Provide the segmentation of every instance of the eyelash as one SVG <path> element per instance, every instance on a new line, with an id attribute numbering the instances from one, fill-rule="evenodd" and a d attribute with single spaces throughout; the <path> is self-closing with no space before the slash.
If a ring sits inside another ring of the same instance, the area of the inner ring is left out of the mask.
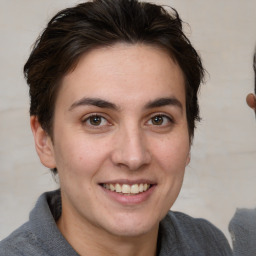
<path id="1" fill-rule="evenodd" d="M 157 113 L 159 114 L 155 114 L 152 116 L 150 118 L 147 122 L 147 123 L 151 121 L 152 125 L 157 127 L 165 127 L 171 124 L 174 124 L 175 123 L 172 117 L 169 116 L 161 113 Z M 163 119 L 167 120 L 166 122 L 169 122 L 166 124 L 162 124 L 162 123 L 159 125 L 156 124 L 154 125 L 152 122 L 154 118 L 159 118 L 160 116 L 160 120 L 161 118 L 164 123 L 165 121 Z"/>
<path id="2" fill-rule="evenodd" d="M 84 119 L 82 121 L 83 124 L 86 124 L 87 122 L 91 122 L 93 118 L 99 118 L 100 120 L 100 122 L 98 126 L 97 124 L 95 125 L 91 123 L 90 123 L 87 125 L 95 129 L 103 128 L 102 127 L 103 125 L 101 124 L 104 119 L 108 126 L 111 125 L 107 119 L 103 116 L 100 114 L 95 114 L 97 113 L 93 114 L 92 114 L 88 116 Z"/>

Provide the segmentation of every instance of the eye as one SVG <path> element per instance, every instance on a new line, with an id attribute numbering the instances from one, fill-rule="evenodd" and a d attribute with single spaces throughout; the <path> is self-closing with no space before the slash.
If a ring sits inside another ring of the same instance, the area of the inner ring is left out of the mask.
<path id="1" fill-rule="evenodd" d="M 95 127 L 105 126 L 109 124 L 107 120 L 103 117 L 99 115 L 95 114 L 93 115 L 92 115 L 83 120 L 83 124 L 84 123 L 89 126 L 97 126 Z"/>
<path id="2" fill-rule="evenodd" d="M 166 126 L 171 123 L 173 123 L 173 120 L 168 116 L 160 114 L 159 114 L 157 115 L 156 115 L 150 118 L 150 120 L 148 122 L 149 125 L 160 126 Z"/>

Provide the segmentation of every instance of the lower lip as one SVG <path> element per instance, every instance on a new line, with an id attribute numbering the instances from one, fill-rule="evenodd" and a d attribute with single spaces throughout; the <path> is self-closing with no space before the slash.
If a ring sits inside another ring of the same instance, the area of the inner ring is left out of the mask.
<path id="1" fill-rule="evenodd" d="M 113 200 L 124 205 L 133 205 L 140 204 L 148 200 L 151 195 L 155 189 L 156 187 L 156 185 L 152 185 L 147 191 L 139 193 L 140 194 L 132 194 L 126 195 L 124 194 L 111 191 L 101 186 L 101 187 L 103 190 L 107 195 L 109 197 Z"/>

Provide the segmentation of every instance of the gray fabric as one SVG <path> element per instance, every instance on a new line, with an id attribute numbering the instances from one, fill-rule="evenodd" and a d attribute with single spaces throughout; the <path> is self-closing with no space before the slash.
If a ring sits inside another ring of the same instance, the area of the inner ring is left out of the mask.
<path id="1" fill-rule="evenodd" d="M 66 255 L 73 256 L 78 256 L 78 255 L 65 239 L 59 231 L 55 222 L 55 218 L 57 220 L 60 215 L 61 210 L 60 195 L 59 190 L 54 192 L 48 192 L 41 195 L 37 202 L 35 207 L 30 214 L 29 221 L 23 225 L 18 229 L 12 233 L 9 237 L 0 242 L 0 256 L 62 256 Z"/>
<path id="2" fill-rule="evenodd" d="M 32 211 L 28 222 L 15 231 L 7 238 L 0 242 L 0 256 L 66 256 L 79 256 L 62 235 L 58 229 L 55 222 L 59 217 L 61 213 L 61 200 L 59 191 L 55 191 L 42 194 L 35 207 Z M 158 243 L 158 256 L 165 256 L 169 255 L 174 256 L 222 256 L 231 255 L 231 251 L 227 241 L 223 234 L 206 220 L 192 218 L 182 213 L 170 211 L 160 224 Z"/>
<path id="3" fill-rule="evenodd" d="M 229 230 L 231 234 L 233 245 L 233 250 L 234 256 L 255 256 L 256 254 L 256 209 L 237 209 L 236 213 L 235 214 L 231 220 L 229 226 Z"/>
<path id="4" fill-rule="evenodd" d="M 224 256 L 232 255 L 231 249 L 224 234 L 214 226 L 206 220 L 202 219 L 196 219 L 189 216 L 185 214 L 178 212 L 172 212 L 170 211 L 164 220 L 160 224 L 160 232 L 159 236 L 162 240 L 162 244 L 159 256 L 165 256 L 169 255 L 174 256 Z"/>

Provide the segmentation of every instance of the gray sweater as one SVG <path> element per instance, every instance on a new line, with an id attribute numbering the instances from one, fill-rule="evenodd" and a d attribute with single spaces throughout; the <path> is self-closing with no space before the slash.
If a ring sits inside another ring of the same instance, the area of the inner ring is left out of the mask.
<path id="1" fill-rule="evenodd" d="M 231 234 L 233 245 L 233 252 L 234 256 L 255 256 L 256 254 L 256 208 L 254 209 L 237 209 L 235 214 L 231 220 L 229 226 L 229 230 Z"/>
<path id="2" fill-rule="evenodd" d="M 61 216 L 61 203 L 60 190 L 48 192 L 41 195 L 36 204 L 35 208 L 31 211 L 29 221 L 23 225 L 6 238 L 0 242 L 0 256 L 79 256 L 76 252 L 62 235 L 56 225 L 56 220 Z M 221 256 L 232 255 L 230 247 L 224 235 L 215 227 L 207 221 L 202 219 L 195 219 L 182 213 L 169 211 L 167 215 L 160 224 L 158 240 L 158 256 L 165 256 L 169 255 L 174 256 Z"/>

